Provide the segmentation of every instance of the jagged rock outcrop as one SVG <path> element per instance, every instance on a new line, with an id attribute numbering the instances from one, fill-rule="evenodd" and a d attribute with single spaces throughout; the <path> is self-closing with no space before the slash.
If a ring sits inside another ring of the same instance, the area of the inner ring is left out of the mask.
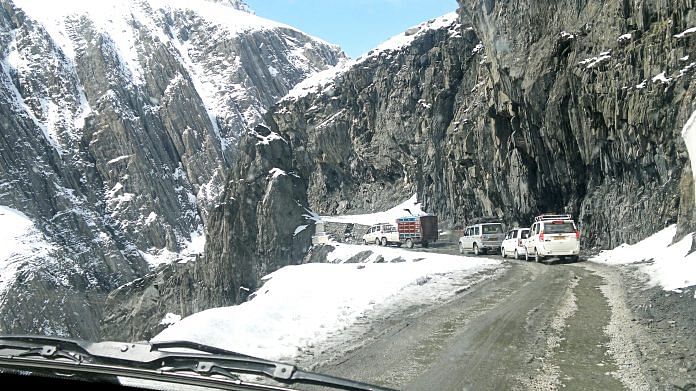
<path id="1" fill-rule="evenodd" d="M 146 274 L 159 263 L 193 258 L 203 251 L 204 231 L 210 209 L 218 203 L 227 182 L 227 172 L 235 163 L 238 138 L 260 121 L 265 109 L 305 77 L 336 63 L 343 55 L 338 48 L 310 37 L 290 27 L 265 20 L 237 9 L 245 9 L 245 2 L 171 1 L 156 0 L 42 3 L 24 0 L 0 0 L 0 205 L 25 214 L 42 234 L 37 236 L 50 250 L 47 254 L 13 253 L 0 260 L 0 332 L 60 334 L 97 339 L 103 301 L 109 291 Z"/>
<path id="2" fill-rule="evenodd" d="M 205 309 L 236 304 L 244 300 L 257 289 L 263 276 L 284 266 L 301 263 L 311 244 L 311 236 L 314 232 L 313 216 L 308 208 L 306 182 L 293 171 L 291 146 L 283 137 L 259 125 L 254 132 L 244 136 L 240 144 L 236 166 L 230 174 L 230 178 L 220 203 L 212 209 L 208 223 L 209 239 L 206 243 L 204 256 L 186 265 L 174 263 L 165 266 L 145 278 L 120 288 L 109 295 L 102 324 L 103 334 L 118 340 L 137 340 L 150 338 L 163 329 L 161 321 L 167 312 L 185 316 Z"/>
<path id="3" fill-rule="evenodd" d="M 273 130 L 287 133 L 294 150 L 298 174 L 309 179 L 309 203 L 319 214 L 350 213 L 380 210 L 417 192 L 428 210 L 436 211 L 445 225 L 462 226 L 472 217 L 495 215 L 512 224 L 526 225 L 538 212 L 567 210 L 579 217 L 586 245 L 608 247 L 641 239 L 678 219 L 681 205 L 685 217 L 693 207 L 682 189 L 690 187 L 689 159 L 679 131 L 694 110 L 695 35 L 678 35 L 696 24 L 696 14 L 690 1 L 608 2 L 558 2 L 541 6 L 535 2 L 461 1 L 459 21 L 436 20 L 416 28 L 410 45 L 394 49 L 382 48 L 319 83 L 301 85 L 269 112 L 267 121 Z"/>
<path id="4" fill-rule="evenodd" d="M 211 240 L 206 243 L 205 259 L 201 261 L 201 280 L 206 283 L 201 293 L 206 304 L 211 307 L 229 305 L 247 297 L 243 292 L 251 293 L 258 287 L 262 277 L 284 266 L 301 262 L 304 255 L 308 252 L 314 230 L 312 216 L 308 208 L 306 180 L 297 175 L 293 166 L 291 145 L 281 136 L 262 126 L 258 126 L 245 142 L 245 150 L 240 152 L 240 160 L 231 174 L 232 179 L 226 188 L 222 203 L 216 206 L 211 213 L 209 228 Z"/>

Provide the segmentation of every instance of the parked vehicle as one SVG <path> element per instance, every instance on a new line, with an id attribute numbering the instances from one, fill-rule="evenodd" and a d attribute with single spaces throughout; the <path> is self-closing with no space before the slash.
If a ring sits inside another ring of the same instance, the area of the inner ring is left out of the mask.
<path id="1" fill-rule="evenodd" d="M 385 246 L 392 244 L 400 246 L 405 244 L 407 248 L 413 248 L 416 244 L 420 244 L 424 247 L 428 247 L 429 243 L 436 242 L 438 238 L 438 227 L 437 216 L 431 215 L 426 215 L 422 216 L 409 216 L 396 219 L 396 225 L 388 223 L 381 223 L 371 226 L 363 237 L 363 244 L 373 244 Z"/>
<path id="2" fill-rule="evenodd" d="M 529 238 L 525 241 L 526 253 L 525 258 L 528 260 L 533 256 L 538 263 L 547 257 L 552 257 L 569 258 L 574 261 L 578 259 L 580 248 L 580 234 L 571 215 L 567 214 L 557 215 L 546 214 L 535 217 L 535 221 L 530 229 Z"/>
<path id="3" fill-rule="evenodd" d="M 501 255 L 505 258 L 508 256 L 512 256 L 516 259 L 520 259 L 524 256 L 526 256 L 525 242 L 529 235 L 530 229 L 528 228 L 516 228 L 508 231 L 501 245 Z"/>
<path id="4" fill-rule="evenodd" d="M 496 252 L 500 251 L 501 246 L 504 236 L 503 224 L 496 222 L 482 223 L 469 226 L 465 228 L 464 236 L 459 239 L 459 253 L 472 252 L 476 255 L 484 254 L 490 252 Z"/>
<path id="5" fill-rule="evenodd" d="M 386 223 L 380 223 L 374 225 L 368 229 L 367 233 L 363 237 L 363 244 L 373 244 L 385 246 L 392 244 L 402 245 L 399 239 L 399 234 L 397 230 L 397 227 L 392 224 Z"/>
<path id="6" fill-rule="evenodd" d="M 424 247 L 428 247 L 429 243 L 436 242 L 439 236 L 438 227 L 438 220 L 436 215 L 424 215 L 422 216 L 410 216 L 398 218 L 396 222 L 399 238 L 399 242 L 405 244 L 407 248 L 413 248 L 416 244 L 420 244 Z"/>

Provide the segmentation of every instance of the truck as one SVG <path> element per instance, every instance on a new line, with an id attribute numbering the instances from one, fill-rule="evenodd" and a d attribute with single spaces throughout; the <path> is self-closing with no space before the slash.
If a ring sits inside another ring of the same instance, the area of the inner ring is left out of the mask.
<path id="1" fill-rule="evenodd" d="M 436 215 L 424 215 L 420 216 L 407 216 L 396 219 L 399 242 L 406 245 L 407 248 L 413 248 L 416 244 L 420 244 L 426 249 L 431 242 L 436 242 L 438 238 L 438 220 Z"/>
<path id="2" fill-rule="evenodd" d="M 407 216 L 396 219 L 396 225 L 389 223 L 378 223 L 370 227 L 363 237 L 363 244 L 374 244 L 384 246 L 393 244 L 399 246 L 406 245 L 407 248 L 413 248 L 416 244 L 420 244 L 424 247 L 428 247 L 429 243 L 438 241 L 438 227 L 437 216 L 431 215 L 425 215 L 423 216 Z"/>

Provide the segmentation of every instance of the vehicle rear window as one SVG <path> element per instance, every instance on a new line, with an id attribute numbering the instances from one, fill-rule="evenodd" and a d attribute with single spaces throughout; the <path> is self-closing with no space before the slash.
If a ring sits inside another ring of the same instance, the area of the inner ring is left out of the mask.
<path id="1" fill-rule="evenodd" d="M 575 233 L 575 228 L 574 223 L 569 221 L 565 221 L 563 222 L 546 222 L 544 225 L 544 229 L 545 233 L 549 234 L 564 233 Z"/>
<path id="2" fill-rule="evenodd" d="M 482 233 L 485 234 L 502 233 L 503 231 L 502 226 L 497 224 L 493 224 L 495 225 L 483 225 L 482 228 Z"/>
<path id="3" fill-rule="evenodd" d="M 529 237 L 529 230 L 522 230 L 524 231 L 520 231 L 520 237 L 521 239 L 525 239 Z"/>

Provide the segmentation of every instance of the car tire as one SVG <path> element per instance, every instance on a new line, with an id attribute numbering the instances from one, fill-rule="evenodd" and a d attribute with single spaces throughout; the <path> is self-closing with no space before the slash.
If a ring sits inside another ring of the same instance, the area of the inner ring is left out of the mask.
<path id="1" fill-rule="evenodd" d="M 501 250 L 500 251 L 503 258 L 507 258 L 507 255 L 505 249 L 501 247 Z"/>
<path id="2" fill-rule="evenodd" d="M 384 236 L 381 240 L 381 245 L 386 247 L 388 243 L 386 238 Z"/>
<path id="3" fill-rule="evenodd" d="M 414 243 L 413 243 L 412 239 L 408 239 L 407 238 L 406 243 L 407 248 L 412 249 L 414 247 Z"/>
<path id="4" fill-rule="evenodd" d="M 462 243 L 459 243 L 459 252 L 460 254 L 464 254 L 465 252 L 465 250 Z"/>
<path id="5" fill-rule="evenodd" d="M 480 249 L 478 248 L 477 244 L 474 243 L 473 248 L 474 255 L 479 256 L 481 253 Z"/>
<path id="6" fill-rule="evenodd" d="M 519 254 L 517 248 L 514 252 L 514 257 L 516 260 L 520 260 Z"/>
<path id="7" fill-rule="evenodd" d="M 366 240 L 367 239 L 363 239 L 363 245 L 367 245 L 368 244 Z"/>
<path id="8" fill-rule="evenodd" d="M 530 262 L 530 260 L 528 250 L 525 253 L 525 260 L 526 262 Z"/>
<path id="9" fill-rule="evenodd" d="M 535 248 L 535 260 L 537 263 L 541 263 L 543 261 L 544 257 L 540 255 L 538 251 Z"/>

